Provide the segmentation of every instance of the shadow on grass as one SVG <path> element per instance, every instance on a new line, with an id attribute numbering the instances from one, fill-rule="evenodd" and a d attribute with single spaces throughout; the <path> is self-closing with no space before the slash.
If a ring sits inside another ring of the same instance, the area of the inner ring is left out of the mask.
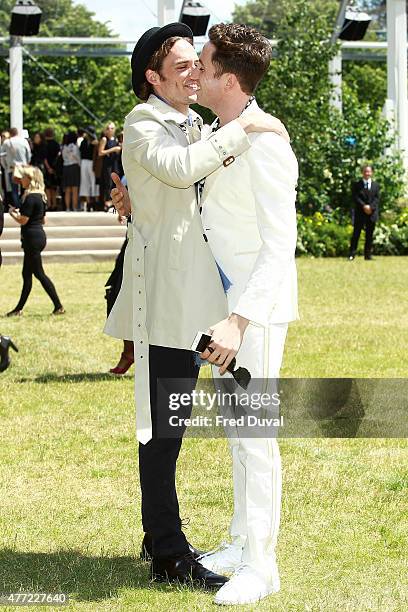
<path id="1" fill-rule="evenodd" d="M 0 315 L 2 319 L 6 319 L 9 321 L 16 321 L 21 322 L 29 320 L 29 321 L 34 319 L 42 321 L 47 320 L 63 320 L 65 316 L 54 316 L 48 309 L 41 313 L 37 312 L 36 313 L 32 312 L 28 312 L 24 311 L 24 314 L 20 316 L 8 318 L 6 314 Z"/>
<path id="2" fill-rule="evenodd" d="M 100 271 L 94 270 L 73 270 L 74 274 L 89 275 L 91 274 L 92 276 L 103 275 L 109 274 L 110 267 L 107 267 L 106 270 L 98 270 Z M 114 266 L 114 261 L 113 264 Z"/>
<path id="3" fill-rule="evenodd" d="M 93 372 L 89 373 L 64 374 L 48 373 L 32 378 L 21 378 L 16 380 L 17 383 L 35 382 L 40 383 L 59 382 L 63 383 L 70 382 L 83 382 L 90 381 L 88 382 L 109 381 L 132 377 L 128 376 L 122 377 L 112 375 L 105 372 Z"/>
<path id="4" fill-rule="evenodd" d="M 165 583 L 151 583 L 149 575 L 149 564 L 137 558 L 128 556 L 124 557 L 87 556 L 77 551 L 62 550 L 51 553 L 21 552 L 9 549 L 4 549 L 0 551 L 1 583 L 1 592 L 19 592 L 64 593 L 69 595 L 73 600 L 92 601 L 118 597 L 120 589 L 145 589 L 151 587 L 162 591 L 173 590 L 175 586 Z"/>

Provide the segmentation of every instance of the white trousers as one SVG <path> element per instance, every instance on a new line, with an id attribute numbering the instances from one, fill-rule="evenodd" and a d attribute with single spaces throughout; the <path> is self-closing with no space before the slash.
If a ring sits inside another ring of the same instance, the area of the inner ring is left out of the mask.
<path id="1" fill-rule="evenodd" d="M 230 532 L 233 542 L 243 546 L 243 554 L 242 561 L 250 565 L 268 579 L 276 569 L 275 549 L 279 530 L 282 486 L 281 461 L 278 443 L 275 437 L 243 437 L 246 433 L 238 427 L 226 427 L 232 458 L 234 495 L 234 512 L 230 528 Z M 237 366 L 245 367 L 250 371 L 254 384 L 254 388 L 248 387 L 248 394 L 263 387 L 262 391 L 272 395 L 276 389 L 276 379 L 279 375 L 287 332 L 288 324 L 273 324 L 268 329 L 250 324 L 245 332 L 243 342 L 237 356 Z M 224 392 L 228 387 L 229 372 L 220 378 L 217 366 L 213 368 L 214 383 L 217 391 Z"/>
<path id="2" fill-rule="evenodd" d="M 82 159 L 81 162 L 81 175 L 80 188 L 79 193 L 80 197 L 97 197 L 99 194 L 99 187 L 96 183 L 95 175 L 93 169 L 93 164 L 92 160 Z"/>

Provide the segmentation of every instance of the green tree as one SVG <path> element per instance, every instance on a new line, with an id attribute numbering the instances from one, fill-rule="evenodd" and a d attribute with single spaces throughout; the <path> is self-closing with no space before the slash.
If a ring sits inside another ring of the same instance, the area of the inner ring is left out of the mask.
<path id="1" fill-rule="evenodd" d="M 278 33 L 282 33 L 282 26 L 287 9 L 287 0 L 249 0 L 245 5 L 241 6 L 236 5 L 233 14 L 233 21 L 236 23 L 243 23 L 255 27 L 265 35 L 271 38 L 276 38 Z M 334 27 L 335 19 L 337 14 L 338 6 L 337 0 L 309 0 L 309 6 L 310 10 L 317 14 L 319 14 L 329 23 Z M 293 6 L 297 3 L 292 2 Z"/>
<path id="2" fill-rule="evenodd" d="M 135 105 L 135 98 L 131 89 L 129 60 L 125 57 L 88 58 L 69 55 L 62 57 L 37 56 L 38 61 L 88 107 L 100 121 L 92 119 L 54 80 L 47 77 L 35 62 L 25 55 L 23 72 L 24 92 L 24 124 L 31 132 L 51 125 L 55 128 L 59 137 L 71 127 L 93 123 L 99 131 L 107 121 L 112 120 L 120 125 L 125 115 Z M 81 5 L 73 4 L 73 0 L 36 0 L 43 12 L 39 36 L 94 36 L 101 37 L 114 35 L 108 26 L 95 20 L 94 14 Z M 9 79 L 7 58 L 3 56 L 0 61 L 0 125 L 4 127 L 9 126 Z M 2 0 L 0 12 L 0 35 L 7 37 L 11 10 L 15 3 L 14 0 Z M 33 50 L 30 44 L 29 51 Z"/>
<path id="3" fill-rule="evenodd" d="M 343 61 L 343 68 L 342 70 L 343 82 L 347 84 L 348 88 L 354 92 L 358 100 L 362 104 L 368 104 L 372 110 L 382 109 L 384 105 L 387 94 L 387 74 L 386 63 L 378 62 Z"/>
<path id="4" fill-rule="evenodd" d="M 351 207 L 350 182 L 359 176 L 361 162 L 369 161 L 375 165 L 378 178 L 383 181 L 383 208 L 393 208 L 402 194 L 402 166 L 398 156 L 384 155 L 384 150 L 392 144 L 388 123 L 381 117 L 380 112 L 360 103 L 354 91 L 344 84 L 344 113 L 340 113 L 330 105 L 332 88 L 328 75 L 328 63 L 338 50 L 329 43 L 332 26 L 324 15 L 312 9 L 306 0 L 297 0 L 296 4 L 287 0 L 285 13 L 277 32 L 278 36 L 277 58 L 272 61 L 268 74 L 259 87 L 257 97 L 263 108 L 282 119 L 287 126 L 292 139 L 292 145 L 299 161 L 300 173 L 298 200 L 299 209 L 306 214 L 336 209 L 345 217 Z"/>

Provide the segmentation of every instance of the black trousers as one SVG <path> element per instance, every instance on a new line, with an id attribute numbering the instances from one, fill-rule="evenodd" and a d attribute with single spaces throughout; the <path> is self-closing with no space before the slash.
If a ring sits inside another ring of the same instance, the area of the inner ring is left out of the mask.
<path id="1" fill-rule="evenodd" d="M 350 255 L 354 256 L 357 250 L 358 243 L 362 229 L 365 228 L 365 236 L 364 257 L 370 257 L 372 250 L 373 237 L 375 226 L 375 221 L 370 220 L 370 216 L 360 212 L 355 214 L 354 223 L 354 229 L 353 234 L 351 239 L 350 250 Z"/>
<path id="2" fill-rule="evenodd" d="M 176 487 L 176 464 L 182 441 L 183 428 L 178 437 L 162 437 L 162 429 L 160 425 L 169 415 L 169 395 L 175 393 L 190 393 L 195 387 L 200 368 L 195 364 L 194 353 L 190 351 L 150 345 L 149 353 L 151 410 L 153 437 L 148 443 L 139 445 L 139 466 L 142 501 L 142 521 L 144 531 L 152 537 L 153 556 L 158 557 L 172 556 L 188 552 L 187 541 L 182 531 Z M 183 408 L 183 416 L 188 417 L 191 413 L 192 405 Z M 161 390 L 158 394 L 158 383 Z"/>
<path id="3" fill-rule="evenodd" d="M 41 226 L 34 226 L 33 228 L 29 228 L 24 235 L 22 239 L 22 244 L 24 252 L 24 256 L 22 273 L 23 279 L 23 286 L 21 295 L 15 310 L 22 310 L 26 303 L 32 288 L 32 279 L 33 275 L 39 280 L 42 286 L 53 302 L 54 308 L 58 309 L 62 306 L 58 296 L 54 285 L 43 269 L 41 254 L 46 245 L 46 234 Z"/>

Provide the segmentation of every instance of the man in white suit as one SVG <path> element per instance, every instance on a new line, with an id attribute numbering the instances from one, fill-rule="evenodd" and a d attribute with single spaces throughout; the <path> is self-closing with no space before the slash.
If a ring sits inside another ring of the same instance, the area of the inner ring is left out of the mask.
<path id="1" fill-rule="evenodd" d="M 211 326 L 212 352 L 207 351 L 201 356 L 219 367 L 219 374 L 223 374 L 236 353 L 239 364 L 251 371 L 256 390 L 273 392 L 275 379 L 279 376 L 288 323 L 298 318 L 295 254 L 297 232 L 295 207 L 298 164 L 289 143 L 274 133 L 249 136 L 253 145 L 229 167 L 218 169 L 207 177 L 201 201 L 203 226 L 215 259 L 228 279 L 227 295 L 229 318 Z M 234 485 L 234 514 L 231 526 L 232 543 L 201 559 L 202 564 L 213 571 L 235 573 L 217 594 L 215 601 L 220 604 L 241 604 L 252 603 L 280 589 L 280 583 L 275 554 L 280 518 L 281 488 L 281 466 L 278 442 L 268 431 L 265 437 L 247 437 L 247 430 L 230 427 L 227 432 L 232 452 Z M 209 31 L 210 41 L 203 48 L 198 69 L 200 81 L 199 103 L 212 109 L 218 116 L 212 127 L 213 132 L 229 122 L 258 108 L 252 94 L 269 65 L 271 54 L 270 43 L 254 29 L 234 24 L 218 24 Z M 229 390 L 228 381 L 219 379 L 218 368 L 213 368 L 217 390 Z"/>
<path id="2" fill-rule="evenodd" d="M 213 353 L 206 351 L 202 356 L 219 367 L 219 374 L 224 374 L 229 363 L 238 352 L 238 364 L 248 368 L 253 377 L 269 383 L 279 375 L 288 323 L 298 318 L 295 256 L 296 238 L 296 217 L 295 206 L 298 166 L 290 145 L 282 138 L 273 133 L 250 137 L 252 146 L 231 164 L 215 171 L 207 177 L 201 202 L 204 230 L 216 261 L 229 281 L 226 287 L 229 317 L 211 326 Z M 252 603 L 279 589 L 280 585 L 275 553 L 279 525 L 281 493 L 281 466 L 278 444 L 275 438 L 246 438 L 237 430 L 228 430 L 233 460 L 234 488 L 234 515 L 231 527 L 232 542 L 229 546 L 201 559 L 201 564 L 213 571 L 233 572 L 232 578 L 217 593 L 215 601 L 220 604 L 239 604 Z M 258 107 L 251 95 L 270 64 L 271 50 L 269 42 L 256 31 L 245 26 L 220 24 L 210 29 L 210 42 L 204 46 L 195 77 L 200 80 L 199 102 L 213 110 L 218 116 L 212 132 Z M 113 194 L 114 202 L 119 203 L 120 198 Z M 217 387 L 223 388 L 218 378 Z"/>

